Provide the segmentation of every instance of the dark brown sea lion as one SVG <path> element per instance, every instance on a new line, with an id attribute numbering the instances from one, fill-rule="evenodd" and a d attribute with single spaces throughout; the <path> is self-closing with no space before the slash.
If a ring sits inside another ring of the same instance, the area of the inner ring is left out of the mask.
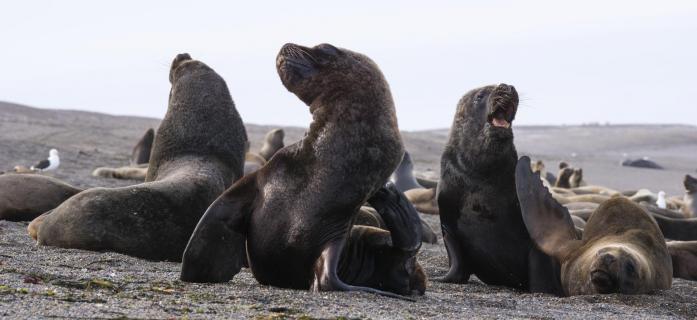
<path id="1" fill-rule="evenodd" d="M 671 287 L 673 271 L 671 258 L 660 230 L 648 213 L 636 204 L 623 197 L 615 197 L 601 204 L 588 220 L 580 237 L 566 208 L 557 203 L 541 182 L 539 177 L 530 170 L 530 158 L 524 157 L 519 160 L 516 171 L 516 184 L 522 212 L 522 216 L 530 236 L 540 250 L 556 259 L 561 265 L 561 285 L 565 295 L 601 294 L 612 293 L 635 294 L 647 293 Z"/>
<path id="2" fill-rule="evenodd" d="M 149 163 L 153 142 L 155 134 L 153 129 L 149 128 L 134 147 L 132 151 L 130 162 L 130 166 L 136 166 Z"/>
<path id="3" fill-rule="evenodd" d="M 58 206 L 66 200 L 82 190 L 51 177 L 33 174 L 16 174 L 8 173 L 0 176 L 0 220 L 19 221 L 30 221 L 42 214 Z"/>
<path id="4" fill-rule="evenodd" d="M 586 185 L 586 183 L 583 179 L 583 170 L 580 168 L 575 168 L 574 167 L 573 172 L 569 178 L 569 184 L 571 188 L 576 188 L 581 187 Z"/>
<path id="5" fill-rule="evenodd" d="M 178 261 L 194 228 L 207 207 L 237 178 L 242 176 L 244 157 L 244 148 L 247 138 L 243 124 L 231 98 L 225 81 L 212 69 L 200 61 L 192 60 L 188 54 L 180 54 L 173 60 L 169 78 L 172 85 L 169 98 L 169 108 L 157 132 L 149 163 L 149 168 L 145 183 L 121 188 L 95 188 L 84 191 L 66 201 L 44 217 L 37 227 L 38 244 L 92 250 L 108 250 L 153 260 L 169 260 Z"/>
<path id="6" fill-rule="evenodd" d="M 694 198 L 697 196 L 697 179 L 689 175 L 685 175 L 684 184 L 686 191 L 684 198 L 684 205 L 682 208 L 682 212 L 686 217 L 691 218 L 697 217 L 697 199 Z"/>
<path id="7" fill-rule="evenodd" d="M 284 147 L 284 130 L 280 128 L 269 131 L 266 135 L 264 142 L 260 150 L 259 155 L 268 161 L 277 151 Z"/>
<path id="8" fill-rule="evenodd" d="M 518 157 L 514 144 L 511 124 L 515 117 L 518 105 L 518 96 L 514 86 L 500 84 L 475 89 L 469 92 L 460 100 L 447 144 L 441 159 L 441 177 L 439 181 L 437 198 L 444 240 L 449 258 L 450 269 L 442 281 L 465 284 L 473 273 L 486 284 L 501 285 L 530 291 L 557 293 L 562 289 L 548 279 L 550 273 L 554 271 L 554 261 L 535 248 L 523 223 L 515 187 L 515 169 Z"/>
<path id="9" fill-rule="evenodd" d="M 359 212 L 354 221 L 353 225 L 359 225 L 370 226 L 383 229 L 388 231 L 388 226 L 387 226 L 377 210 L 371 207 L 367 206 L 362 206 Z M 437 236 L 434 230 L 422 219 L 420 219 L 422 239 L 422 242 L 427 243 L 433 244 L 437 243 Z"/>
<path id="10" fill-rule="evenodd" d="M 673 269 L 673 277 L 696 281 L 697 281 L 697 241 L 670 241 L 666 243 L 672 259 Z"/>
<path id="11" fill-rule="evenodd" d="M 574 170 L 575 169 L 568 167 L 568 165 L 560 169 L 557 178 L 557 179 L 554 186 L 558 188 L 570 189 L 571 188 L 570 179 L 574 172 Z"/>
<path id="12" fill-rule="evenodd" d="M 425 275 L 414 258 L 421 244 L 420 221 L 415 209 L 394 186 L 387 188 L 382 187 L 402 159 L 403 147 L 397 124 L 393 100 L 386 81 L 375 63 L 364 55 L 325 44 L 309 48 L 293 44 L 285 44 L 277 57 L 277 70 L 284 86 L 309 106 L 313 121 L 303 140 L 279 150 L 263 168 L 244 177 L 221 195 L 209 208 L 197 226 L 188 244 L 183 258 L 181 279 L 190 282 L 226 282 L 235 276 L 246 259 L 255 278 L 262 284 L 280 287 L 324 291 L 362 291 L 387 295 L 423 293 L 425 286 Z M 370 198 L 369 202 L 379 213 L 390 231 L 362 226 L 351 226 L 359 209 Z"/>

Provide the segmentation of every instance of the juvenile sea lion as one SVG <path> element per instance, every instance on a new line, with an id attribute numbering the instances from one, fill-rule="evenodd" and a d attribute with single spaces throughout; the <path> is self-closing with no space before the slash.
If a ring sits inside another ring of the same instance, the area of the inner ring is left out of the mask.
<path id="1" fill-rule="evenodd" d="M 437 198 L 444 241 L 448 253 L 450 268 L 443 282 L 466 283 L 473 273 L 486 284 L 503 285 L 524 290 L 556 293 L 561 289 L 546 278 L 553 269 L 553 261 L 534 247 L 523 223 L 515 189 L 515 168 L 517 161 L 517 154 L 513 141 L 511 126 L 516 114 L 519 98 L 514 86 L 499 84 L 471 90 L 461 98 L 441 161 L 441 178 L 438 185 Z"/>
<path id="2" fill-rule="evenodd" d="M 149 168 L 145 183 L 121 188 L 95 188 L 84 191 L 66 201 L 43 218 L 36 228 L 38 244 L 92 250 L 109 250 L 148 259 L 178 261 L 196 224 L 211 202 L 238 178 L 242 176 L 245 143 L 247 138 L 243 124 L 231 98 L 225 81 L 213 70 L 202 62 L 194 60 L 187 54 L 180 54 L 173 60 L 169 78 L 172 85 L 170 93 L 168 110 L 157 132 L 149 163 Z"/>
<path id="3" fill-rule="evenodd" d="M 697 179 L 689 175 L 685 175 L 684 184 L 686 191 L 684 198 L 684 204 L 681 211 L 687 218 L 692 218 L 697 216 L 697 201 L 695 198 L 697 194 Z"/>
<path id="4" fill-rule="evenodd" d="M 277 151 L 284 147 L 284 130 L 280 128 L 269 131 L 266 135 L 264 142 L 260 150 L 259 155 L 268 161 Z"/>
<path id="5" fill-rule="evenodd" d="M 641 207 L 625 198 L 617 197 L 604 202 L 589 218 L 580 237 L 566 208 L 557 203 L 541 182 L 539 177 L 530 170 L 529 158 L 524 157 L 519 160 L 516 171 L 516 185 L 524 222 L 530 236 L 540 250 L 556 259 L 561 265 L 561 274 L 560 281 L 565 295 L 604 294 L 610 293 L 639 294 L 671 288 L 673 268 L 666 243 L 657 225 Z"/>
<path id="6" fill-rule="evenodd" d="M 57 207 L 67 199 L 82 191 L 82 190 L 51 177 L 33 174 L 10 174 L 0 175 L 0 220 L 19 221 L 30 221 L 45 212 Z"/>
<path id="7" fill-rule="evenodd" d="M 310 48 L 288 43 L 281 48 L 276 60 L 278 73 L 284 86 L 310 107 L 313 120 L 303 140 L 279 150 L 260 170 L 244 177 L 227 190 L 210 206 L 197 226 L 185 250 L 180 279 L 189 282 L 226 282 L 235 276 L 247 259 L 253 275 L 261 284 L 287 288 L 308 289 L 319 291 L 361 291 L 387 295 L 421 293 L 425 290 L 425 276 L 415 258 L 421 243 L 420 220 L 414 208 L 394 186 L 382 187 L 402 159 L 403 147 L 397 124 L 393 100 L 386 81 L 375 63 L 364 55 L 324 43 Z M 360 208 L 370 198 L 369 202 L 378 212 L 390 230 L 351 225 Z"/>
<path id="8" fill-rule="evenodd" d="M 405 192 L 412 189 L 423 189 L 424 187 L 419 184 L 416 179 L 414 175 L 414 167 L 409 152 L 405 151 L 404 155 L 399 165 L 392 174 L 391 179 L 394 183 L 398 190 Z"/>
<path id="9" fill-rule="evenodd" d="M 134 147 L 132 151 L 130 162 L 130 166 L 136 166 L 149 163 L 154 137 L 154 132 L 153 128 L 149 128 Z"/>

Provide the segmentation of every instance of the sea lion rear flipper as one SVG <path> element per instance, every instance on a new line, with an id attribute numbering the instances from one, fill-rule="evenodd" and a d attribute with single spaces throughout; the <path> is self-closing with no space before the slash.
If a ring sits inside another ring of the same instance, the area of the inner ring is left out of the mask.
<path id="1" fill-rule="evenodd" d="M 667 241 L 667 247 L 672 259 L 673 269 L 673 277 L 680 278 L 688 280 L 697 281 L 697 241 Z"/>
<path id="2" fill-rule="evenodd" d="M 389 183 L 376 192 L 368 201 L 379 213 L 385 223 L 386 229 L 390 231 L 394 247 L 399 248 L 408 252 L 417 252 L 421 246 L 422 236 L 422 229 L 421 220 L 413 205 L 407 199 L 402 192 L 399 191 L 393 183 Z"/>
<path id="3" fill-rule="evenodd" d="M 533 174 L 530 165 L 530 159 L 524 155 L 518 162 L 516 169 L 516 188 L 522 214 L 523 220 L 530 236 L 540 250 L 549 255 L 561 260 L 564 255 L 580 244 L 579 238 L 568 210 L 557 202 L 543 185 L 538 174 Z"/>
<path id="4" fill-rule="evenodd" d="M 255 173 L 242 178 L 214 201 L 204 214 L 195 229 L 184 251 L 182 262 L 182 269 L 180 279 L 187 282 L 226 282 L 233 278 L 246 263 L 246 249 L 245 244 L 249 217 L 253 210 L 252 205 L 257 194 Z"/>
<path id="5" fill-rule="evenodd" d="M 347 284 L 340 279 L 337 272 L 341 256 L 346 244 L 346 239 L 342 238 L 328 243 L 315 263 L 314 270 L 315 277 L 311 287 L 311 291 L 357 291 L 370 293 L 388 297 L 396 298 L 411 301 L 415 301 L 414 299 L 393 293 L 363 286 L 355 286 Z"/>

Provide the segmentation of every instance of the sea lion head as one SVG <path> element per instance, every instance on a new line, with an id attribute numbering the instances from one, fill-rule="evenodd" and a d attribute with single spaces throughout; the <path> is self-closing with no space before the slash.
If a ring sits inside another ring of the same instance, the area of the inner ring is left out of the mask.
<path id="1" fill-rule="evenodd" d="M 487 86 L 472 90 L 465 95 L 460 101 L 459 106 L 467 125 L 466 128 L 477 131 L 484 136 L 495 139 L 512 139 L 512 134 L 511 125 L 515 118 L 517 112 L 519 100 L 518 94 L 516 90 L 512 85 L 502 84 Z"/>
<path id="2" fill-rule="evenodd" d="M 289 43 L 281 48 L 276 61 L 277 70 L 283 84 L 289 91 L 294 93 L 306 104 L 312 107 L 314 101 L 318 100 L 316 105 L 324 105 L 321 100 L 334 101 L 339 100 L 350 91 L 351 100 L 361 99 L 368 100 L 377 98 L 382 99 L 380 92 L 388 92 L 387 88 L 376 88 L 386 85 L 383 76 L 374 62 L 364 55 L 324 43 L 311 48 Z"/>
<path id="3" fill-rule="evenodd" d="M 684 186 L 688 194 L 693 194 L 697 192 L 697 179 L 689 175 L 686 175 L 684 179 Z"/>
<path id="4" fill-rule="evenodd" d="M 587 262 L 590 266 L 589 281 L 591 288 L 590 292 L 603 294 L 612 293 L 633 293 L 640 292 L 643 285 L 647 281 L 650 276 L 650 267 L 643 256 L 636 250 L 630 246 L 620 243 L 608 243 L 607 245 L 599 246 L 595 254 L 591 256 Z"/>
<path id="5" fill-rule="evenodd" d="M 574 188 L 579 187 L 582 185 L 583 177 L 583 169 L 581 168 L 575 168 L 569 178 L 569 184 L 571 188 Z"/>

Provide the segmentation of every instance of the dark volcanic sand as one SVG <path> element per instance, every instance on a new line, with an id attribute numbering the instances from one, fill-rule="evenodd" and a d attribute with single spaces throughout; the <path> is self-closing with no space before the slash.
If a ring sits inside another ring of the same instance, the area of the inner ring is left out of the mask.
<path id="1" fill-rule="evenodd" d="M 632 296 L 614 295 L 561 298 L 545 295 L 520 293 L 509 289 L 485 286 L 475 279 L 466 285 L 451 285 L 431 281 L 426 295 L 414 303 L 359 293 L 315 293 L 260 286 L 245 269 L 229 283 L 205 285 L 178 282 L 179 263 L 152 262 L 113 253 L 101 253 L 36 246 L 26 233 L 26 223 L 2 222 L 0 224 L 0 318 L 267 318 L 272 319 L 295 318 L 574 318 L 697 318 L 697 283 L 675 279 L 672 289 L 651 295 Z M 547 160 L 549 168 L 556 167 L 556 161 L 566 160 L 583 167 L 588 181 L 620 189 L 648 188 L 654 191 L 663 190 L 675 195 L 682 194 L 681 177 L 697 167 L 697 128 L 688 126 L 612 126 L 608 127 L 516 127 L 518 152 Z M 81 187 L 130 185 L 138 182 L 94 178 L 89 175 L 96 166 L 126 166 L 132 146 L 147 128 L 157 126 L 159 120 L 133 117 L 118 117 L 86 112 L 43 110 L 0 103 L 0 171 L 6 171 L 18 164 L 29 165 L 46 156 L 51 147 L 59 149 L 62 164 L 54 176 Z M 448 130 L 404 132 L 405 142 L 421 175 L 437 177 L 439 156 Z M 447 270 L 447 256 L 441 241 L 438 245 L 423 244 L 419 259 L 431 278 L 442 277 Z M 648 156 L 668 168 L 662 171 L 618 167 L 623 152 L 635 157 Z M 247 125 L 253 149 L 258 149 L 264 133 L 274 127 Z M 292 142 L 302 137 L 304 129 L 286 127 L 286 142 Z M 438 217 L 424 216 L 434 229 L 438 230 Z"/>

